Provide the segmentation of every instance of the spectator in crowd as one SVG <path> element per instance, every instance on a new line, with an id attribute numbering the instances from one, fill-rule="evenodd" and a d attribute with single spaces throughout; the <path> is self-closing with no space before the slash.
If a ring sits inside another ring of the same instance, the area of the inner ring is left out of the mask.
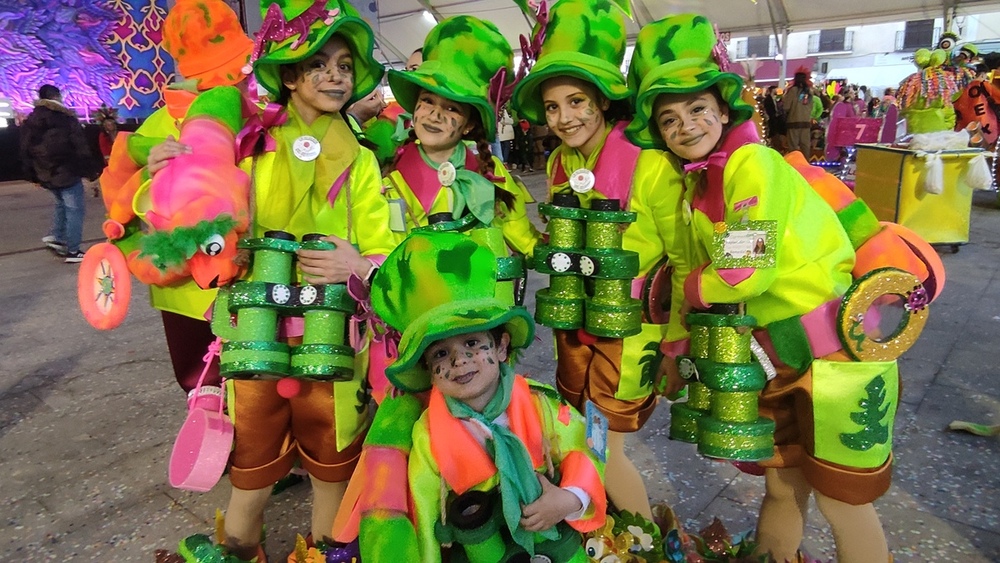
<path id="1" fill-rule="evenodd" d="M 785 111 L 789 145 L 789 151 L 799 151 L 808 159 L 811 152 L 810 130 L 811 126 L 812 102 L 812 87 L 808 69 L 802 67 L 795 73 L 792 86 L 787 89 L 782 98 L 782 105 Z"/>
<path id="2" fill-rule="evenodd" d="M 61 91 L 54 85 L 46 84 L 39 89 L 39 98 L 34 104 L 35 108 L 25 121 L 21 129 L 20 157 L 29 181 L 39 184 L 53 195 L 56 201 L 51 229 L 42 240 L 45 245 L 65 258 L 66 263 L 81 263 L 84 255 L 80 248 L 85 210 L 83 178 L 96 179 L 100 171 L 94 168 L 95 159 L 85 140 L 82 126 L 73 110 L 63 106 Z"/>
<path id="3" fill-rule="evenodd" d="M 406 61 L 405 68 L 406 71 L 412 71 L 417 69 L 423 61 L 423 53 L 422 48 L 417 48 L 419 49 L 414 50 Z"/>
<path id="4" fill-rule="evenodd" d="M 780 151 L 784 148 L 784 137 L 786 133 L 786 126 L 784 109 L 778 96 L 776 85 L 772 85 L 767 88 L 763 101 L 763 105 L 767 121 L 767 135 L 770 146 Z"/>
<path id="5" fill-rule="evenodd" d="M 501 112 L 498 124 L 498 139 L 501 145 L 501 158 L 509 170 L 512 169 L 511 163 L 513 146 L 515 137 L 514 128 L 515 124 L 508 107 L 504 107 Z"/>

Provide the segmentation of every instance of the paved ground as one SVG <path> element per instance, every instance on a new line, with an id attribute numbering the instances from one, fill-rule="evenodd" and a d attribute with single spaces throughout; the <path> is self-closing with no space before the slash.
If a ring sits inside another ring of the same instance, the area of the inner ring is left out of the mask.
<path id="1" fill-rule="evenodd" d="M 0 534 L 0 561 L 151 561 L 154 548 L 172 548 L 186 534 L 211 532 L 214 510 L 227 504 L 228 485 L 224 482 L 205 495 L 171 489 L 166 481 L 166 463 L 175 434 L 184 418 L 184 396 L 173 381 L 158 316 L 147 306 L 145 290 L 137 288 L 125 325 L 112 332 L 98 332 L 85 323 L 75 303 L 76 266 L 67 265 L 39 245 L 49 222 L 50 195 L 25 184 L 0 183 L 0 502 L 5 507 Z M 900 362 L 906 386 L 896 428 L 895 481 L 889 493 L 877 503 L 897 562 L 1000 562 L 1000 440 L 944 431 L 953 418 L 1000 424 L 1000 381 L 997 377 L 996 334 L 1000 326 L 1000 214 L 994 194 L 979 193 L 973 206 L 971 242 L 956 254 L 944 254 L 949 281 L 919 342 Z M 662 404 L 644 429 L 628 442 L 633 457 L 645 473 L 653 500 L 670 502 L 689 528 L 696 530 L 718 516 L 734 531 L 750 528 L 762 491 L 762 479 L 740 475 L 733 467 L 699 458 L 692 446 L 667 440 L 668 409 Z M 273 562 L 291 551 L 294 532 L 308 529 L 308 487 L 300 486 L 274 498 L 268 513 L 268 550 Z M 540 339 L 526 356 L 521 369 L 551 382 L 553 367 L 550 338 L 543 330 Z M 805 546 L 823 561 L 834 558 L 829 532 L 814 506 Z M 91 198 L 85 238 L 97 241 L 101 216 L 99 201 Z M 538 173 L 525 179 L 536 194 L 543 190 L 543 178 Z M 532 278 L 529 289 L 542 288 L 541 278 Z"/>

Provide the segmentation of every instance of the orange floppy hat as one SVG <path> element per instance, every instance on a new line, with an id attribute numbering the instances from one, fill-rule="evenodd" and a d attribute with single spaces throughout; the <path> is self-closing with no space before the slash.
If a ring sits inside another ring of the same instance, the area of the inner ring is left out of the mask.
<path id="1" fill-rule="evenodd" d="M 236 13 L 223 0 L 178 0 L 168 13 L 163 25 L 163 46 L 174 59 L 178 70 L 185 78 L 198 80 L 198 90 L 204 90 L 216 86 L 235 85 L 245 78 L 244 70 L 253 47 L 253 42 L 242 29 Z"/>

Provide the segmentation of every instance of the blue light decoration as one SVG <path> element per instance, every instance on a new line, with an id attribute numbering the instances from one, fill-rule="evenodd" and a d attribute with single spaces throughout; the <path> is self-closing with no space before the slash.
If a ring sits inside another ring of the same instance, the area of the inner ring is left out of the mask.
<path id="1" fill-rule="evenodd" d="M 30 113 L 39 88 L 45 84 L 53 84 L 62 90 L 64 103 L 86 118 L 103 104 L 118 109 L 122 117 L 144 118 L 162 104 L 161 88 L 173 75 L 173 62 L 160 46 L 160 28 L 166 13 L 165 0 L 0 0 L 0 95 L 9 98 L 14 109 L 23 114 Z"/>

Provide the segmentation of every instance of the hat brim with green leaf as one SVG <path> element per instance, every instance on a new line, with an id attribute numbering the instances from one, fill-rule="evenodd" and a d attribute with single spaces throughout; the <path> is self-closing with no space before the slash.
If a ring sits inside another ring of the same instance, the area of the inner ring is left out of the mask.
<path id="1" fill-rule="evenodd" d="M 348 45 L 354 60 L 354 85 L 353 94 L 346 105 L 352 104 L 368 95 L 377 87 L 385 72 L 384 67 L 373 56 L 374 36 L 370 27 L 350 4 L 341 0 L 327 0 L 325 14 L 308 23 L 308 34 L 303 42 L 298 34 L 274 41 L 263 38 L 257 40 L 266 42 L 258 49 L 262 52 L 253 65 L 256 79 L 274 97 L 280 96 L 282 84 L 280 66 L 298 63 L 314 55 L 335 35 L 341 36 Z M 265 26 L 267 17 L 265 6 L 274 5 L 284 6 L 283 14 L 288 22 L 304 14 L 311 15 L 311 2 L 294 1 L 262 3 L 261 8 L 265 13 Z"/>
<path id="2" fill-rule="evenodd" d="M 464 234 L 452 232 L 415 232 L 409 236 L 390 253 L 373 279 L 370 293 L 372 310 L 389 326 L 401 333 L 398 358 L 386 368 L 386 376 L 397 388 L 409 392 L 421 392 L 431 387 L 431 376 L 421 359 L 428 346 L 437 341 L 457 335 L 489 330 L 501 326 L 510 334 L 510 346 L 514 349 L 526 347 L 534 336 L 534 320 L 526 309 L 497 298 L 497 259 L 491 250 Z"/>
<path id="3" fill-rule="evenodd" d="M 409 112 L 414 112 L 421 89 L 426 90 L 455 102 L 471 105 L 478 113 L 488 139 L 496 138 L 496 100 L 491 99 L 491 82 L 495 79 L 508 84 L 513 80 L 513 50 L 494 24 L 471 16 L 463 15 L 444 19 L 428 34 L 422 49 L 424 61 L 415 71 L 388 71 L 388 81 L 393 93 L 400 105 Z M 507 70 L 499 76 L 501 69 Z"/>
<path id="4" fill-rule="evenodd" d="M 677 14 L 648 24 L 641 29 L 637 37 L 628 74 L 629 85 L 636 90 L 636 115 L 625 131 L 627 136 L 637 146 L 647 149 L 654 148 L 666 150 L 666 145 L 659 132 L 653 110 L 658 96 L 665 94 L 688 94 L 716 88 L 729 111 L 730 125 L 735 125 L 752 118 L 754 109 L 742 100 L 743 82 L 741 77 L 725 70 L 728 60 L 710 21 L 700 14 Z"/>
<path id="5" fill-rule="evenodd" d="M 546 124 L 541 90 L 545 81 L 556 77 L 569 76 L 591 83 L 607 98 L 613 101 L 630 100 L 633 93 L 621 72 L 626 46 L 626 31 L 623 12 L 619 6 L 606 0 L 560 0 L 554 5 L 544 26 L 536 26 L 534 33 L 544 35 L 537 61 L 529 73 L 515 88 L 511 102 L 519 115 L 536 124 Z"/>

